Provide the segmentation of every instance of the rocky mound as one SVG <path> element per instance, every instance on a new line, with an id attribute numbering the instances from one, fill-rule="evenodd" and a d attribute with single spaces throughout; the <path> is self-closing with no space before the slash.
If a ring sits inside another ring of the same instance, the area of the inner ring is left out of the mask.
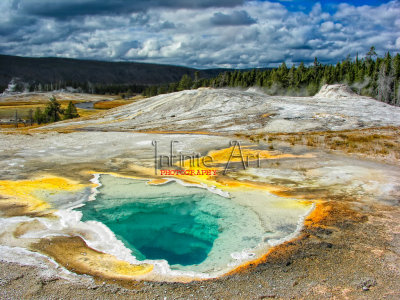
<path id="1" fill-rule="evenodd" d="M 330 85 L 326 84 L 322 86 L 320 90 L 314 97 L 319 98 L 337 99 L 341 99 L 358 96 L 357 95 L 357 94 L 352 91 L 349 86 L 348 86 L 344 84 L 338 84 Z"/>
<path id="2" fill-rule="evenodd" d="M 52 128 L 74 126 L 80 130 L 129 131 L 192 132 L 201 132 L 234 134 L 242 132 L 255 134 L 273 132 L 291 132 L 341 130 L 392 125 L 400 126 L 400 109 L 367 97 L 361 97 L 355 94 L 345 85 L 323 86 L 316 97 L 269 96 L 262 93 L 229 89 L 203 89 L 183 91 L 140 100 L 131 104 L 113 109 L 100 116 L 94 116 L 90 119 L 84 120 L 76 120 L 49 125 L 44 128 Z"/>

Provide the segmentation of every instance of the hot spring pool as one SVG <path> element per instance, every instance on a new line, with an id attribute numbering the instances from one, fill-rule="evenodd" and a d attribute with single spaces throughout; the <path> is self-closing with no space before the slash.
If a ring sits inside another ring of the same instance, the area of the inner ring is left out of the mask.
<path id="1" fill-rule="evenodd" d="M 147 181 L 115 177 L 110 175 L 101 175 L 99 179 L 101 185 L 94 200 L 85 202 L 84 206 L 78 208 L 82 213 L 82 221 L 96 221 L 105 224 L 139 261 L 155 261 L 166 260 L 172 270 L 193 272 L 207 274 L 222 274 L 241 262 L 255 257 L 258 249 L 264 248 L 271 241 L 286 237 L 296 231 L 300 217 L 310 209 L 303 205 L 295 205 L 289 210 L 285 204 L 280 208 L 273 196 L 266 197 L 262 200 L 250 194 L 244 200 L 238 195 L 227 198 L 200 187 L 186 186 L 174 181 L 159 185 L 148 185 Z M 290 211 L 290 213 L 282 214 L 281 211 Z M 276 218 L 280 213 L 282 218 Z"/>

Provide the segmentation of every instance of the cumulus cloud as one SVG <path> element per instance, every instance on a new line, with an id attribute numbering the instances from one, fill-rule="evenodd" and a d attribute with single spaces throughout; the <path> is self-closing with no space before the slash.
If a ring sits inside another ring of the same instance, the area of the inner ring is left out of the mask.
<path id="1" fill-rule="evenodd" d="M 212 24 L 219 26 L 227 26 L 234 25 L 232 26 L 241 25 L 248 25 L 256 23 L 255 19 L 251 18 L 247 12 L 243 10 L 239 11 L 233 11 L 233 12 L 229 14 L 225 14 L 220 12 L 214 13 L 210 20 Z"/>
<path id="2" fill-rule="evenodd" d="M 4 17 L 0 19 L 0 53 L 7 54 L 29 56 L 56 56 L 124 61 L 132 60 L 184 65 L 198 67 L 262 67 L 275 66 L 284 61 L 288 64 L 304 62 L 311 63 L 315 56 L 324 63 L 334 63 L 350 55 L 363 54 L 367 52 L 371 45 L 375 45 L 379 53 L 399 51 L 400 35 L 400 1 L 393 1 L 376 6 L 356 6 L 344 3 L 336 5 L 334 11 L 327 11 L 318 3 L 313 5 L 308 11 L 288 9 L 283 1 L 240 1 L 216 0 L 212 1 L 166 0 L 144 0 L 134 1 L 112 0 L 61 0 L 57 1 L 43 0 L 2 0 L 0 4 Z"/>
<path id="3" fill-rule="evenodd" d="M 174 8 L 195 8 L 218 7 L 232 7 L 243 4 L 244 0 L 206 0 L 202 1 L 184 0 L 137 0 L 133 1 L 119 0 L 56 0 L 15 0 L 13 3 L 13 8 L 24 13 L 40 16 L 44 16 L 58 18 L 63 18 L 83 15 L 114 14 L 124 14 L 132 12 L 146 10 L 157 7 Z"/>

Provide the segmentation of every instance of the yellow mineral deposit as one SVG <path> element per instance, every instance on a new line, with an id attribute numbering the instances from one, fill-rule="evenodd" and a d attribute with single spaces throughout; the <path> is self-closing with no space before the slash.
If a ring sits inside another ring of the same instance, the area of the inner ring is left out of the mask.
<path id="1" fill-rule="evenodd" d="M 254 149 L 250 148 L 250 146 L 240 146 L 240 150 L 238 146 L 233 146 L 228 148 L 217 150 L 211 151 L 208 155 L 212 157 L 215 164 L 225 164 L 229 161 L 232 162 L 241 162 L 242 160 L 247 163 L 249 161 L 253 162 L 258 160 L 258 157 L 260 160 L 267 159 L 295 158 L 311 158 L 314 156 L 309 153 L 302 155 L 297 155 L 285 153 L 281 153 L 274 151 Z"/>
<path id="2" fill-rule="evenodd" d="M 241 163 L 243 158 L 244 163 L 252 162 L 252 167 L 257 167 L 257 161 L 287 158 L 312 158 L 314 155 L 309 153 L 301 155 L 297 155 L 273 151 L 253 149 L 248 146 L 235 147 L 233 145 L 232 147 L 211 151 L 205 156 L 195 159 L 195 163 L 189 159 L 183 162 L 183 168 L 194 171 L 195 176 L 187 175 L 175 175 L 174 177 L 178 178 L 186 182 L 199 184 L 203 183 L 209 186 L 214 186 L 223 190 L 236 189 L 263 190 L 280 196 L 284 196 L 284 192 L 289 189 L 286 187 L 282 186 L 243 180 L 236 180 L 227 176 L 223 176 L 223 172 L 228 162 L 233 163 Z M 212 175 L 208 175 L 203 172 L 211 169 L 217 170 L 217 176 Z M 206 160 L 207 167 L 204 166 L 203 160 Z M 175 165 L 180 166 L 179 162 Z"/>
<path id="3" fill-rule="evenodd" d="M 51 208 L 50 204 L 43 199 L 43 194 L 54 194 L 63 191 L 75 192 L 82 189 L 90 185 L 84 185 L 68 179 L 59 177 L 47 177 L 43 176 L 38 178 L 16 181 L 0 181 L 0 195 L 2 198 L 0 202 L 1 207 L 5 209 L 5 213 L 9 215 L 34 214 L 46 212 Z"/>
<path id="4" fill-rule="evenodd" d="M 37 243 L 32 245 L 31 249 L 45 254 L 51 257 L 61 265 L 74 272 L 80 274 L 86 274 L 107 279 L 126 280 L 130 280 L 137 279 L 137 276 L 147 274 L 153 270 L 153 265 L 149 264 L 131 264 L 128 262 L 117 259 L 115 256 L 97 251 L 90 248 L 87 245 L 80 237 L 54 237 L 46 239 L 42 239 Z"/>

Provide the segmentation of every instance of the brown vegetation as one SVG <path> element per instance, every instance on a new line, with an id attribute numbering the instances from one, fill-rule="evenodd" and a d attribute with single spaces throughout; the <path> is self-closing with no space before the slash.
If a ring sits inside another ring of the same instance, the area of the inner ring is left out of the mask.
<path id="1" fill-rule="evenodd" d="M 115 100 L 111 101 L 101 101 L 94 103 L 94 106 L 92 106 L 96 109 L 109 109 L 132 103 L 132 101 L 128 100 Z"/>
<path id="2" fill-rule="evenodd" d="M 320 148 L 330 150 L 335 150 L 350 154 L 358 155 L 363 157 L 377 159 L 386 162 L 400 164 L 400 127 L 384 127 L 364 129 L 355 130 L 335 131 L 313 132 L 289 133 L 280 133 L 251 135 L 239 134 L 236 136 L 246 138 L 253 142 L 268 142 L 272 144 L 273 141 L 289 143 L 291 146 L 298 145 L 305 145 L 311 147 Z"/>
<path id="3" fill-rule="evenodd" d="M 108 101 L 103 101 L 95 102 L 93 107 L 96 109 L 110 109 L 121 106 L 129 104 L 134 102 L 143 98 L 143 96 L 139 95 L 140 96 L 136 96 L 129 99 L 123 99 Z"/>

